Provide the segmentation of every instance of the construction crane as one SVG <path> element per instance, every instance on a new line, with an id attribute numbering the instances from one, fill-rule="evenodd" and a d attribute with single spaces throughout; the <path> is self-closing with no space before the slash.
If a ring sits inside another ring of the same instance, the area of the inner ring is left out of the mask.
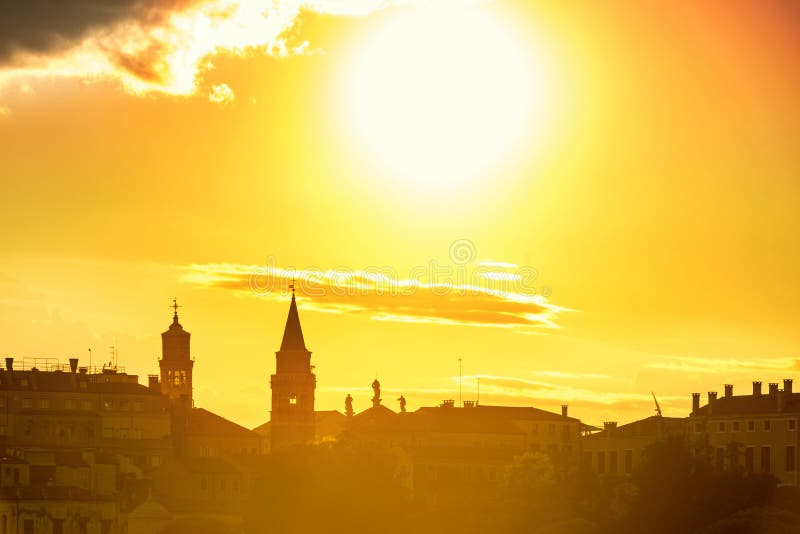
<path id="1" fill-rule="evenodd" d="M 651 393 L 653 397 L 655 403 L 656 411 L 657 416 L 660 417 L 662 416 L 662 412 L 659 404 L 654 393 L 654 392 L 651 391 Z"/>

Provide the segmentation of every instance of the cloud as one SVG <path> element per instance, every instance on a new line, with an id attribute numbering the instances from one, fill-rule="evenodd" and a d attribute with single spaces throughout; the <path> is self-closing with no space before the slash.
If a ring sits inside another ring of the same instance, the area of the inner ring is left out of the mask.
<path id="1" fill-rule="evenodd" d="M 439 272 L 440 281 L 426 282 L 420 274 L 402 278 L 390 273 L 373 271 L 317 270 L 296 270 L 271 267 L 224 264 L 184 266 L 183 282 L 198 286 L 222 288 L 258 296 L 283 298 L 291 280 L 296 279 L 297 298 L 303 302 L 306 309 L 338 314 L 364 314 L 376 320 L 511 328 L 531 330 L 559 328 L 555 321 L 558 315 L 567 310 L 551 303 L 543 296 L 529 293 L 506 280 L 491 281 L 475 275 L 476 283 L 471 283 L 469 274 L 459 271 L 452 273 L 452 281 L 444 272 Z"/>
<path id="2" fill-rule="evenodd" d="M 361 16 L 392 5 L 410 3 L 411 0 L 276 0 L 269 2 L 254 0 L 73 0 L 58 2 L 47 0 L 10 0 L 0 4 L 0 89 L 13 82 L 26 83 L 32 78 L 71 77 L 87 80 L 116 78 L 130 93 L 139 94 L 157 92 L 175 95 L 196 94 L 199 75 L 210 66 L 208 58 L 220 52 L 238 54 L 263 53 L 281 56 L 304 52 L 305 43 L 287 44 L 285 37 L 303 11 L 340 16 Z"/>
<path id="3" fill-rule="evenodd" d="M 800 362 L 793 358 L 765 358 L 756 360 L 722 359 L 673 356 L 661 362 L 657 362 L 646 365 L 646 368 L 688 373 L 711 374 L 751 373 L 755 371 L 787 371 L 800 369 Z"/>
<path id="4" fill-rule="evenodd" d="M 213 86 L 209 94 L 209 100 L 214 103 L 222 105 L 227 105 L 235 100 L 235 93 L 227 84 L 224 83 Z"/>
<path id="5" fill-rule="evenodd" d="M 51 0 L 6 0 L 0 6 L 0 61 L 7 61 L 16 54 L 31 52 L 37 53 L 48 52 L 74 44 L 91 32 L 124 21 L 133 19 L 148 20 L 155 24 L 168 13 L 186 2 L 155 0 L 74 0 L 55 2 Z"/>

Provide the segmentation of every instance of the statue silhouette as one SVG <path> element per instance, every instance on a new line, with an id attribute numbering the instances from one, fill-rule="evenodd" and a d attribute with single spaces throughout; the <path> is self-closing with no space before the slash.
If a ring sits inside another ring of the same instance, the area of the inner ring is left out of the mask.
<path id="1" fill-rule="evenodd" d="M 380 393 L 380 383 L 376 378 L 372 384 L 372 388 L 374 392 L 373 399 L 372 397 L 373 406 L 375 407 L 379 406 L 381 402 Z"/>
<path id="2" fill-rule="evenodd" d="M 345 400 L 345 413 L 347 417 L 352 417 L 354 412 L 353 409 L 353 400 L 352 395 L 348 394 Z"/>

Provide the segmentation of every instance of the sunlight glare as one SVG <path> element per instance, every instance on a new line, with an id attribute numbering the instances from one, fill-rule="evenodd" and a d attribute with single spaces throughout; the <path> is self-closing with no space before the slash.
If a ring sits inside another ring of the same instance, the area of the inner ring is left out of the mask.
<path id="1" fill-rule="evenodd" d="M 535 67 L 520 39 L 516 39 L 510 24 L 484 6 L 460 6 L 457 10 L 449 3 L 447 10 L 430 7 L 402 14 L 381 28 L 360 49 L 350 71 L 346 92 L 348 113 L 357 137 L 382 173 L 400 180 L 402 185 L 453 188 L 495 169 L 518 149 L 535 113 L 542 105 L 542 92 Z"/>

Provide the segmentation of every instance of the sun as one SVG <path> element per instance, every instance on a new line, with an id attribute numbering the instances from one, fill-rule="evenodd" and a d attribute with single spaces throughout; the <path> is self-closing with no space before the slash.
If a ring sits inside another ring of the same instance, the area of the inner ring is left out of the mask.
<path id="1" fill-rule="evenodd" d="M 512 30 L 512 24 L 484 6 L 447 4 L 447 9 L 434 7 L 420 8 L 397 16 L 371 35 L 359 48 L 349 69 L 345 93 L 347 117 L 360 146 L 383 175 L 394 177 L 410 187 L 453 187 L 479 177 L 485 177 L 525 147 L 522 139 L 530 140 L 532 119 L 543 104 L 542 86 L 537 86 L 537 68 L 528 52 Z"/>

